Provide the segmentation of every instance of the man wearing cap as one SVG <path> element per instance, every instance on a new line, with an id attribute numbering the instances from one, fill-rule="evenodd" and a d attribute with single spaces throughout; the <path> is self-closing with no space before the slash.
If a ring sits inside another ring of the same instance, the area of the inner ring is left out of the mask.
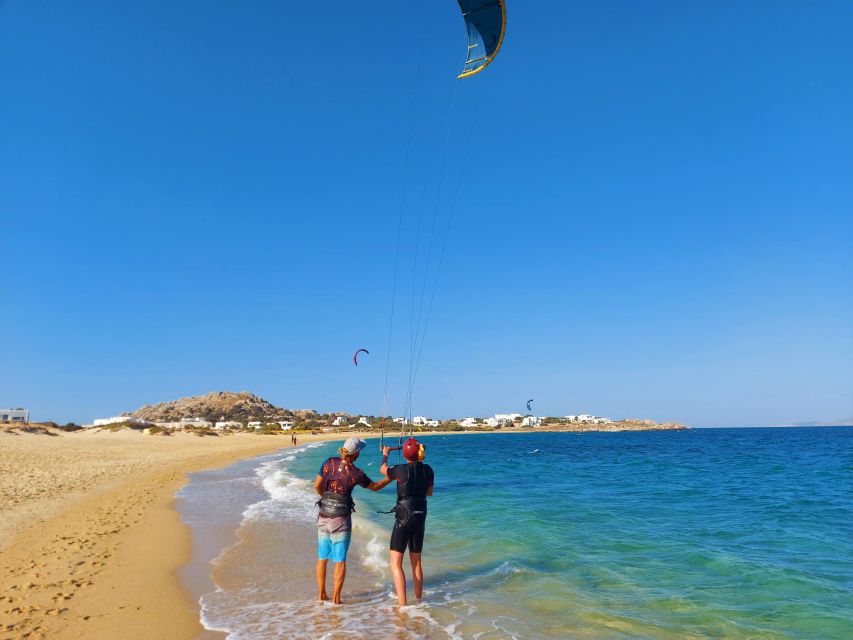
<path id="1" fill-rule="evenodd" d="M 315 490 L 322 497 L 318 502 L 320 509 L 317 522 L 318 530 L 318 558 L 316 566 L 316 574 L 319 600 L 328 600 L 325 586 L 327 561 L 331 559 L 335 563 L 334 576 L 333 603 L 341 604 L 341 593 L 346 574 L 346 557 L 350 542 L 352 528 L 351 513 L 354 509 L 351 495 L 356 484 L 377 492 L 392 482 L 388 477 L 375 483 L 360 469 L 354 464 L 367 442 L 355 437 L 349 437 L 339 451 L 340 457 L 331 457 L 323 463 L 315 480 Z"/>
<path id="2" fill-rule="evenodd" d="M 402 563 L 404 554 L 408 547 L 413 576 L 413 587 L 416 598 L 421 599 L 423 590 L 423 572 L 421 559 L 425 530 L 425 523 L 427 511 L 427 496 L 433 495 L 434 473 L 430 465 L 423 463 L 425 447 L 414 438 L 409 438 L 403 445 L 402 451 L 407 463 L 388 467 L 387 463 L 390 447 L 383 448 L 383 463 L 379 471 L 386 475 L 388 480 L 396 480 L 398 497 L 395 509 L 395 522 L 390 541 L 390 565 L 399 605 L 407 605 L 406 578 Z"/>

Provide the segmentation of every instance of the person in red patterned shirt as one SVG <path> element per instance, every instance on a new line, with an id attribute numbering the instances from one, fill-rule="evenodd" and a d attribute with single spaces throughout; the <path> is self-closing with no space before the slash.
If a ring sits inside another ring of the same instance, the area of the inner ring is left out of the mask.
<path id="1" fill-rule="evenodd" d="M 334 574 L 333 603 L 341 604 L 341 593 L 346 574 L 346 557 L 350 543 L 352 528 L 351 514 L 354 509 L 351 495 L 354 488 L 360 486 L 377 492 L 392 482 L 388 477 L 374 483 L 362 470 L 355 466 L 355 462 L 367 442 L 358 438 L 350 437 L 339 451 L 340 456 L 327 459 L 321 466 L 315 481 L 315 490 L 321 497 L 317 504 L 320 508 L 317 524 L 318 528 L 318 559 L 316 565 L 316 574 L 319 600 L 328 600 L 325 586 L 327 564 L 330 559 L 335 563 Z"/>

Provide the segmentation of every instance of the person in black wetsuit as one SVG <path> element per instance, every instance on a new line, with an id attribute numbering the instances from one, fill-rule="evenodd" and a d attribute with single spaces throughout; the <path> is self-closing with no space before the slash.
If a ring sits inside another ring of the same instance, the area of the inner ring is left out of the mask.
<path id="1" fill-rule="evenodd" d="M 408 463 L 388 467 L 387 462 L 390 447 L 383 448 L 383 463 L 379 471 L 391 480 L 397 480 L 397 504 L 395 508 L 395 522 L 390 541 L 390 566 L 393 577 L 399 605 L 407 605 L 406 578 L 402 563 L 405 551 L 408 547 L 413 576 L 413 585 L 416 598 L 421 599 L 423 590 L 423 571 L 421 562 L 427 511 L 427 497 L 433 495 L 434 475 L 433 468 L 422 462 L 424 457 L 424 446 L 412 437 L 403 444 L 403 455 Z"/>

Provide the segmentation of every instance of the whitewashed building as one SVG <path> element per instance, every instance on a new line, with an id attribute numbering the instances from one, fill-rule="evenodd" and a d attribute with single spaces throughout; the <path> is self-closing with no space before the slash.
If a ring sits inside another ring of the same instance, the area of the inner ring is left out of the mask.
<path id="1" fill-rule="evenodd" d="M 15 409 L 0 409 L 0 422 L 13 423 L 29 423 L 29 410 L 21 408 Z"/>
<path id="2" fill-rule="evenodd" d="M 295 424 L 293 421 L 278 421 L 279 427 L 280 425 L 281 430 L 290 430 L 294 428 Z"/>
<path id="3" fill-rule="evenodd" d="M 237 421 L 216 421 L 213 428 L 219 430 L 224 430 L 231 429 L 242 428 L 242 423 Z"/>
<path id="4" fill-rule="evenodd" d="M 514 422 L 518 418 L 522 418 L 521 414 L 515 413 L 509 414 L 495 414 L 494 418 L 497 420 L 498 424 L 501 425 Z"/>
<path id="5" fill-rule="evenodd" d="M 365 417 L 360 417 L 356 424 L 356 426 L 360 425 L 365 427 L 367 428 L 371 428 L 372 426 L 369 420 Z"/>
<path id="6" fill-rule="evenodd" d="M 249 428 L 260 429 L 264 426 L 262 421 L 251 421 L 247 423 L 247 427 Z"/>
<path id="7" fill-rule="evenodd" d="M 472 417 L 466 417 L 460 422 L 460 426 L 464 428 L 468 428 L 477 426 L 477 419 Z"/>
<path id="8" fill-rule="evenodd" d="M 412 424 L 415 426 L 426 426 L 428 422 L 427 418 L 423 416 L 415 416 L 412 420 Z"/>
<path id="9" fill-rule="evenodd" d="M 524 427 L 535 427 L 540 425 L 542 421 L 542 418 L 534 416 L 527 416 L 522 419 L 521 426 Z"/>
<path id="10" fill-rule="evenodd" d="M 344 416 L 337 416 L 332 423 L 332 426 L 336 427 L 345 426 L 347 423 L 347 418 Z"/>
<path id="11" fill-rule="evenodd" d="M 403 425 L 407 425 L 409 423 L 408 422 L 407 418 L 403 417 L 398 417 L 393 419 L 393 422 Z"/>
<path id="12" fill-rule="evenodd" d="M 192 427 L 209 428 L 214 425 L 212 423 L 200 417 L 185 417 L 180 419 L 180 423 L 186 427 Z"/>
<path id="13" fill-rule="evenodd" d="M 492 427 L 492 428 L 500 426 L 500 424 L 497 418 L 487 418 L 483 420 L 483 425 L 488 427 Z"/>
<path id="14" fill-rule="evenodd" d="M 439 426 L 439 421 L 437 420 L 428 420 L 426 424 L 426 426 L 433 428 L 435 428 Z"/>

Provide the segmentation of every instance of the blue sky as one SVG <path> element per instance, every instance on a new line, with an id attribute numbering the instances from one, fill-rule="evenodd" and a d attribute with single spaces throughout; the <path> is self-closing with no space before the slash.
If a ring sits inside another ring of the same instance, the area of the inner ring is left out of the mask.
<path id="1" fill-rule="evenodd" d="M 440 417 L 518 411 L 533 396 L 538 414 L 586 413 L 683 421 L 698 426 L 772 425 L 853 417 L 853 45 L 853 4 L 846 2 L 509 2 L 507 38 L 499 58 L 486 72 L 458 84 L 453 112 L 446 116 L 466 43 L 456 2 L 122 2 L 7 2 L 0 5 L 0 234 L 3 250 L 0 278 L 0 405 L 27 406 L 36 419 L 87 421 L 148 403 L 216 390 L 250 390 L 281 406 L 377 413 L 381 410 L 397 228 L 404 170 L 408 166 L 394 339 L 391 347 L 390 412 L 401 413 L 408 376 L 413 273 L 418 304 L 432 218 L 438 221 L 427 282 L 431 283 L 444 237 L 448 241 L 413 396 L 413 411 Z M 372 350 L 357 370 L 350 359 L 358 346 Z M 449 233 L 443 233 L 457 183 L 460 188 Z M 421 242 L 415 265 L 418 214 L 423 203 Z"/>

